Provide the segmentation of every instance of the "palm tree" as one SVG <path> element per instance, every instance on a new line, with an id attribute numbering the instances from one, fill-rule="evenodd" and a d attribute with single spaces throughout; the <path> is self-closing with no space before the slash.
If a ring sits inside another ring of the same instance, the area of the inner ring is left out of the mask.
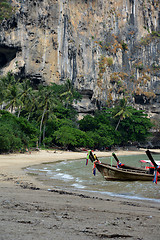
<path id="1" fill-rule="evenodd" d="M 3 78 L 0 78 L 0 100 L 1 110 L 3 107 L 3 105 L 5 93 L 5 86 Z"/>
<path id="2" fill-rule="evenodd" d="M 52 86 L 40 86 L 39 89 L 38 107 L 38 108 L 40 111 L 41 112 L 38 120 L 39 120 L 40 124 L 39 131 L 40 129 L 39 141 L 39 145 L 41 145 L 42 127 L 43 129 L 43 139 L 45 136 L 45 131 L 46 123 L 51 114 L 53 115 L 53 110 L 56 105 L 58 101 L 58 99 L 54 97 L 54 92 Z"/>
<path id="3" fill-rule="evenodd" d="M 27 79 L 25 79 L 21 84 L 20 92 L 19 93 L 19 100 L 21 101 L 21 105 L 19 109 L 18 116 L 19 117 L 20 115 L 20 111 L 21 113 L 22 108 L 26 108 L 26 107 L 28 104 L 28 102 L 32 94 L 32 87 L 30 85 L 30 81 Z M 31 106 L 32 105 L 31 102 L 33 101 L 30 101 Z"/>
<path id="4" fill-rule="evenodd" d="M 38 104 L 37 102 L 38 96 L 37 92 L 39 91 L 35 90 L 32 89 L 29 93 L 29 94 L 26 100 L 25 101 L 24 109 L 26 112 L 26 116 L 28 121 L 30 120 L 31 114 L 32 113 L 34 113 Z"/>
<path id="5" fill-rule="evenodd" d="M 117 118 L 118 116 L 119 119 L 117 124 L 115 130 L 117 130 L 121 121 L 127 117 L 131 117 L 132 116 L 132 112 L 131 114 L 130 109 L 127 105 L 127 98 L 122 98 L 124 99 L 121 99 L 118 106 L 116 107 L 114 112 L 116 112 L 114 116 L 114 118 Z"/>
<path id="6" fill-rule="evenodd" d="M 68 107 L 69 102 L 73 99 L 73 95 L 74 89 L 72 84 L 70 80 L 68 79 L 67 79 L 65 84 L 64 85 L 64 92 L 59 96 L 63 98 L 63 96 L 65 100 Z"/>
<path id="7" fill-rule="evenodd" d="M 8 89 L 13 85 L 17 82 L 16 81 L 13 75 L 9 72 L 8 72 L 6 76 L 2 76 L 0 79 L 0 99 L 1 109 L 3 108 L 3 104 L 5 107 L 6 103 L 6 97 L 8 93 Z"/>
<path id="8" fill-rule="evenodd" d="M 19 97 L 20 97 L 19 93 L 20 95 L 21 84 L 18 82 L 15 83 L 11 84 L 13 85 L 10 84 L 7 89 L 6 92 L 5 101 L 6 105 L 5 108 L 7 109 L 11 109 L 11 113 L 13 113 L 14 110 L 19 109 L 22 103 Z"/>
<path id="9" fill-rule="evenodd" d="M 80 93 L 77 92 L 74 87 L 70 79 L 67 79 L 65 85 L 64 83 L 63 93 L 60 94 L 60 96 L 63 100 L 64 101 L 67 108 L 68 108 L 69 104 L 72 104 L 74 100 L 81 100 L 81 96 Z"/>

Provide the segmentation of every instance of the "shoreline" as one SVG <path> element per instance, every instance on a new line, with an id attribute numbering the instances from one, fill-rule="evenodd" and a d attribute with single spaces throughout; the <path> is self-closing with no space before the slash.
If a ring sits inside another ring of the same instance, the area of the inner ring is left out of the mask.
<path id="1" fill-rule="evenodd" d="M 30 155 L 29 153 L 25 153 L 1 154 L 0 157 L 0 181 L 6 178 L 7 178 L 11 180 L 17 181 L 15 180 L 18 179 L 18 181 L 28 181 L 26 180 L 32 181 L 34 185 L 40 184 L 42 188 L 44 186 L 32 176 L 27 175 L 24 170 L 26 168 L 31 166 L 36 165 L 47 163 L 52 163 L 60 161 L 84 159 L 85 162 L 85 160 L 87 155 L 87 151 L 81 152 L 62 151 L 58 150 L 54 151 L 50 150 L 42 150 L 38 151 L 33 151 Z M 134 151 L 125 151 L 121 150 L 119 151 L 115 151 L 116 155 L 119 156 L 128 155 L 132 155 L 145 154 L 145 150 L 143 148 L 142 150 Z M 112 155 L 111 151 L 106 152 L 96 151 L 94 153 L 99 157 L 107 157 Z"/>
<path id="2" fill-rule="evenodd" d="M 17 181 L 20 183 L 26 182 L 27 186 L 29 181 L 32 187 L 39 188 L 47 189 L 47 185 L 44 185 L 33 176 L 26 174 L 25 169 L 34 165 L 36 165 L 48 163 L 53 163 L 61 161 L 72 160 L 84 159 L 84 161 L 86 160 L 87 152 L 88 151 L 79 152 L 65 151 L 55 150 L 57 151 L 47 150 L 41 150 L 37 151 L 34 151 L 30 153 L 32 154 L 27 153 L 23 153 L 3 154 L 0 155 L 0 182 L 7 181 L 16 183 Z M 137 150 L 121 150 L 113 151 L 116 153 L 117 157 L 119 156 L 134 155 L 138 155 L 145 154 L 146 149 L 141 149 Z M 100 151 L 94 151 L 94 152 L 98 158 L 103 157 L 109 157 L 112 155 L 112 151 L 108 151 L 104 152 Z M 156 149 L 155 151 L 160 153 L 160 149 Z"/>
<path id="3" fill-rule="evenodd" d="M 160 232 L 159 226 L 160 224 L 160 212 L 159 203 L 155 202 L 138 200 L 133 199 L 119 198 L 115 196 L 102 196 L 97 193 L 93 193 L 78 191 L 66 191 L 55 189 L 48 191 L 48 188 L 40 182 L 33 176 L 27 175 L 24 169 L 29 166 L 46 163 L 66 160 L 81 159 L 86 159 L 86 152 L 73 152 L 41 150 L 30 154 L 18 154 L 0 155 L 0 206 L 1 222 L 0 227 L 2 240 L 22 239 L 27 240 L 37 239 L 41 240 L 45 239 L 70 240 L 89 240 L 112 239 L 153 240 L 158 240 Z M 145 150 L 141 149 L 137 151 L 115 151 L 117 156 L 130 155 L 145 154 Z M 94 152 L 99 157 L 111 156 L 112 152 Z"/>

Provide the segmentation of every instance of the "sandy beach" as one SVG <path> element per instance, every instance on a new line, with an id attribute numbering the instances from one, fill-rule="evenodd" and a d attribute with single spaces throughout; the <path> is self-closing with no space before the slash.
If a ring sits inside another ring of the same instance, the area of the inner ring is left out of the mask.
<path id="1" fill-rule="evenodd" d="M 29 166 L 38 164 L 73 159 L 86 159 L 86 152 L 44 151 L 21 154 L 0 155 L 0 215 L 1 219 L 0 228 L 0 240 L 28 240 L 35 239 L 39 240 L 44 239 L 68 240 L 101 239 L 129 239 L 160 240 L 160 208 L 159 203 L 148 201 L 132 200 L 120 198 L 104 196 L 91 193 L 73 192 L 54 189 L 48 192 L 48 187 L 39 181 L 33 176 L 27 175 L 24 169 Z M 116 155 L 145 154 L 144 149 L 137 151 L 116 151 Z M 97 157 L 107 156 L 111 156 L 112 152 L 96 152 Z"/>

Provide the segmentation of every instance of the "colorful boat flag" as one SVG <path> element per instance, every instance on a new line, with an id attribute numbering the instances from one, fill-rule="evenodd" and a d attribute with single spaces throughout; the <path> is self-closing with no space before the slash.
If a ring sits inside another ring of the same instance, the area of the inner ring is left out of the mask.
<path id="1" fill-rule="evenodd" d="M 153 183 L 156 183 L 157 184 L 158 177 L 158 173 L 157 169 L 160 167 L 158 165 L 155 169 L 155 173 L 153 181 Z"/>
<path id="2" fill-rule="evenodd" d="M 96 173 L 96 164 L 94 162 L 93 169 L 93 174 L 95 177 Z"/>
<path id="3" fill-rule="evenodd" d="M 90 151 L 92 150 L 88 150 L 88 152 L 86 160 L 86 165 L 88 165 L 89 155 L 90 157 Z"/>

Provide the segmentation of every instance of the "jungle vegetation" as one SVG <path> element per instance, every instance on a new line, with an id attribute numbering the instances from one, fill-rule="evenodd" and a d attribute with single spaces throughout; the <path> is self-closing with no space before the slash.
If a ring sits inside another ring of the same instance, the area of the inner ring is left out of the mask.
<path id="1" fill-rule="evenodd" d="M 8 19 L 14 14 L 15 10 L 12 6 L 10 2 L 11 1 L 5 0 L 0 0 L 0 24 L 4 19 Z"/>
<path id="2" fill-rule="evenodd" d="M 114 107 L 108 108 L 107 107 L 95 112 L 94 116 L 92 115 L 85 115 L 82 120 L 78 120 L 78 113 L 73 103 L 81 100 L 81 96 L 76 89 L 74 89 L 71 82 L 68 78 L 63 86 L 53 83 L 47 86 L 43 85 L 34 86 L 30 80 L 26 79 L 16 79 L 10 72 L 5 76 L 0 78 L 0 153 L 18 151 L 23 151 L 27 148 L 45 147 L 46 148 L 60 148 L 73 150 L 79 147 L 97 149 L 103 149 L 115 145 L 124 145 L 129 142 L 144 142 L 149 135 L 152 124 L 150 120 L 143 111 L 137 110 L 127 104 L 127 99 L 121 99 Z"/>

